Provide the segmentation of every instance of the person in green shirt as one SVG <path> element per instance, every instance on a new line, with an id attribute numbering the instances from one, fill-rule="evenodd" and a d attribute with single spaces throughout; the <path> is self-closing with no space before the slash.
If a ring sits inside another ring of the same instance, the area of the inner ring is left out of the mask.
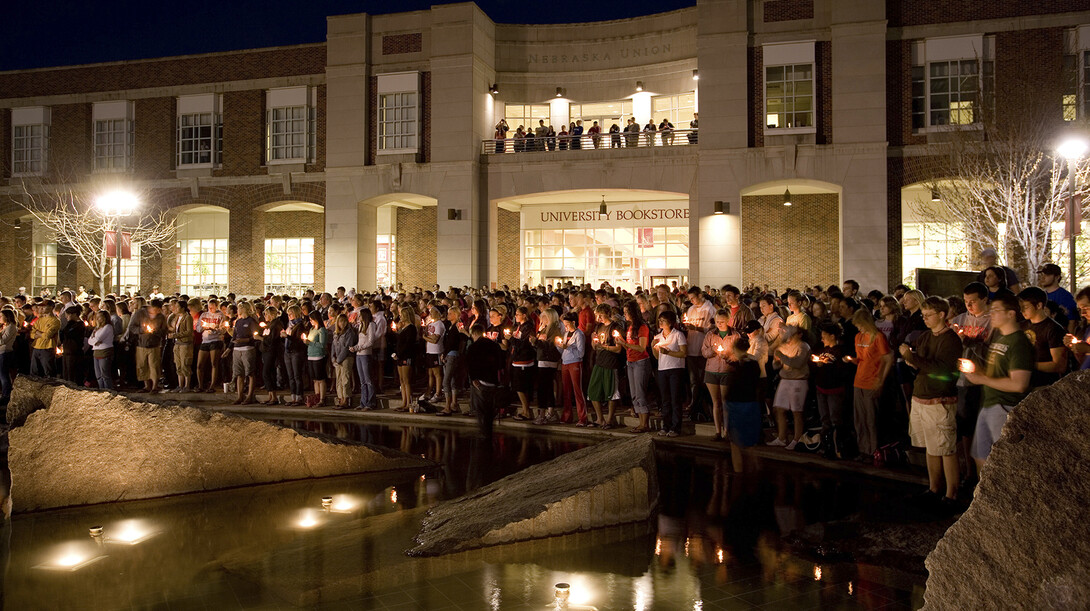
<path id="1" fill-rule="evenodd" d="M 998 440 L 1009 412 L 1026 396 L 1032 373 L 1036 368 L 1034 347 L 1020 327 L 1018 321 L 1019 301 L 1014 295 L 1000 295 L 993 300 L 990 307 L 991 326 L 998 331 L 989 347 L 984 373 L 966 371 L 965 376 L 970 383 L 983 386 L 982 397 L 982 408 L 977 421 L 972 449 L 972 454 L 979 469 L 983 467 L 994 442 Z"/>

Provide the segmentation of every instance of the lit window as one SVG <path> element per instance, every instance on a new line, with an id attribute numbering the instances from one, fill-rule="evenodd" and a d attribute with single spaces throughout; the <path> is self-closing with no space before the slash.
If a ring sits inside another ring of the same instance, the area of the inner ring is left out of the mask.
<path id="1" fill-rule="evenodd" d="M 385 93 L 379 96 L 378 115 L 378 150 L 411 150 L 416 148 L 417 122 L 417 94 L 414 92 Z"/>
<path id="2" fill-rule="evenodd" d="M 178 117 L 178 155 L 177 162 L 179 166 L 206 165 L 218 165 L 222 163 L 222 124 L 218 114 L 210 112 L 201 113 L 183 114 Z"/>
<path id="3" fill-rule="evenodd" d="M 392 234 L 378 234 L 377 239 L 376 280 L 377 286 L 385 287 L 390 286 L 394 286 L 396 282 L 396 236 Z"/>
<path id="4" fill-rule="evenodd" d="M 121 264 L 121 286 L 124 291 L 128 286 L 135 290 L 140 288 L 141 272 L 140 244 L 134 242 L 130 247 L 131 259 L 122 259 Z M 116 286 L 117 282 L 117 273 L 115 268 L 112 274 L 112 286 Z"/>
<path id="5" fill-rule="evenodd" d="M 57 282 L 57 243 L 34 243 L 33 291 L 33 295 L 40 295 L 43 290 L 47 289 L 55 294 Z"/>
<path id="6" fill-rule="evenodd" d="M 223 294 L 227 292 L 228 278 L 228 239 L 187 239 L 178 241 L 178 273 L 181 292 L 191 295 Z"/>
<path id="7" fill-rule="evenodd" d="M 1064 121 L 1075 121 L 1077 118 L 1077 104 L 1079 77 L 1078 64 L 1078 56 L 1071 54 L 1064 54 L 1062 62 L 1062 113 Z"/>
<path id="8" fill-rule="evenodd" d="M 981 84 L 978 60 L 958 60 L 956 61 L 933 62 L 929 64 L 930 112 L 930 122 L 931 126 L 954 125 L 969 125 L 977 120 L 976 112 Z"/>
<path id="9" fill-rule="evenodd" d="M 299 294 L 314 285 L 314 238 L 275 238 L 265 240 L 265 292 L 272 292 L 278 294 Z"/>
<path id="10" fill-rule="evenodd" d="M 96 171 L 127 171 L 132 168 L 133 130 L 131 121 L 127 119 L 105 119 L 95 121 L 94 132 L 94 167 Z"/>
<path id="11" fill-rule="evenodd" d="M 814 126 L 813 81 L 813 64 L 797 64 L 778 66 L 765 66 L 765 78 L 766 127 L 770 129 L 781 128 L 810 128 Z"/>

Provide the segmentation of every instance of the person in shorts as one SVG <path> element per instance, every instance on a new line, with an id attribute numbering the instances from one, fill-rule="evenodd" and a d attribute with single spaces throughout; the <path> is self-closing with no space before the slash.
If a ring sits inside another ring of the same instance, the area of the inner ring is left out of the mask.
<path id="1" fill-rule="evenodd" d="M 197 322 L 198 329 L 201 333 L 201 340 L 199 349 L 197 370 L 198 386 L 202 392 L 214 393 L 219 380 L 219 363 L 221 354 L 224 349 L 224 333 L 226 329 L 226 316 L 220 311 L 218 301 L 210 298 L 207 303 L 207 311 L 201 314 Z M 204 385 L 204 380 L 209 380 L 208 384 Z M 210 367 L 210 377 L 208 372 Z"/>
<path id="2" fill-rule="evenodd" d="M 787 325 L 782 332 L 785 341 L 774 352 L 774 366 L 780 371 L 780 381 L 773 403 L 777 424 L 777 437 L 767 445 L 794 450 L 804 431 L 804 423 L 803 412 L 809 388 L 809 367 L 811 355 L 811 348 L 803 339 L 800 329 L 793 325 Z M 787 412 L 793 415 L 794 436 L 791 442 L 787 441 Z"/>
<path id="3" fill-rule="evenodd" d="M 907 364 L 917 371 L 913 384 L 909 425 L 909 433 L 913 446 L 925 448 L 930 487 L 919 496 L 920 500 L 941 502 L 943 508 L 954 507 L 960 481 L 957 454 L 957 426 L 956 422 L 957 402 L 958 362 L 963 350 L 961 338 L 947 323 L 949 304 L 946 300 L 932 295 L 922 303 L 921 313 L 929 331 L 918 336 L 913 345 L 902 344 L 897 348 Z"/>
<path id="4" fill-rule="evenodd" d="M 727 365 L 733 357 L 733 343 L 738 336 L 731 324 L 730 310 L 720 309 L 715 316 L 713 329 L 705 335 L 701 349 L 701 355 L 705 360 L 704 381 L 712 400 L 712 412 L 715 429 L 713 441 L 722 441 L 727 435 L 724 403 L 727 387 Z"/>
<path id="5" fill-rule="evenodd" d="M 625 349 L 616 342 L 621 336 L 621 330 L 611 319 L 611 305 L 599 304 L 594 310 L 598 325 L 592 335 L 591 343 L 594 350 L 594 361 L 588 386 L 588 397 L 591 401 L 597 419 L 588 426 L 597 426 L 608 430 L 614 426 L 614 416 L 616 401 L 620 398 L 616 382 L 616 371 L 623 357 L 620 353 Z M 602 415 L 602 402 L 607 404 L 607 415 Z"/>
<path id="6" fill-rule="evenodd" d="M 970 383 L 982 385 L 982 408 L 978 416 L 972 447 L 972 455 L 976 462 L 978 470 L 982 469 L 990 453 L 992 445 L 998 440 L 1009 413 L 1025 397 L 1030 386 L 1032 373 L 1036 369 L 1035 348 L 1020 327 L 1018 317 L 1020 306 L 1018 299 L 1012 295 L 1001 295 L 993 299 L 989 309 L 992 325 L 998 332 L 989 346 L 984 373 L 970 372 L 963 373 Z"/>
<path id="7" fill-rule="evenodd" d="M 314 391 L 318 398 L 318 406 L 324 406 L 326 399 L 328 370 L 327 363 L 329 355 L 330 333 L 323 321 L 321 313 L 313 310 L 308 316 L 312 327 L 305 341 L 306 345 L 307 365 L 309 374 L 314 386 Z"/>

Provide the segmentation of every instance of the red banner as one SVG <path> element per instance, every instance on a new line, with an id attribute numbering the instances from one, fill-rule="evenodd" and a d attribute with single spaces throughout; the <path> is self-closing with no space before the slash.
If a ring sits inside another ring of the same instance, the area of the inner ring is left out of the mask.
<path id="1" fill-rule="evenodd" d="M 104 235 L 104 246 L 106 253 L 106 257 L 112 259 L 117 257 L 116 244 L 116 231 L 106 231 Z M 127 260 L 131 259 L 131 234 L 127 232 L 122 232 L 121 258 Z"/>
<path id="2" fill-rule="evenodd" d="M 648 248 L 653 247 L 654 243 L 653 236 L 653 228 L 637 228 L 638 248 Z"/>

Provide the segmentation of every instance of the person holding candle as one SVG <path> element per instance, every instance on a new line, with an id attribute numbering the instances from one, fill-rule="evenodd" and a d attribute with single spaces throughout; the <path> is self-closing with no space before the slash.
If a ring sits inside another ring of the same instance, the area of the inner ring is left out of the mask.
<path id="1" fill-rule="evenodd" d="M 198 387 L 204 392 L 210 393 L 215 392 L 219 379 L 219 367 L 220 357 L 224 347 L 224 332 L 226 328 L 226 317 L 219 309 L 218 299 L 210 298 L 207 303 L 207 311 L 201 314 L 198 323 L 202 335 L 199 350 L 197 368 Z M 203 384 L 206 379 L 208 384 Z"/>
<path id="2" fill-rule="evenodd" d="M 558 366 L 561 360 L 560 345 L 562 344 L 560 319 L 556 311 L 550 307 L 545 307 L 541 312 L 536 334 L 531 338 L 536 352 L 537 378 L 538 416 L 533 424 L 540 425 L 551 424 L 559 420 L 553 409 L 555 404 L 555 388 Z"/>
<path id="3" fill-rule="evenodd" d="M 570 399 L 574 396 L 574 400 L 577 410 L 577 426 L 585 427 L 588 423 L 587 419 L 585 399 L 582 382 L 582 370 L 586 341 L 583 333 L 578 327 L 580 315 L 576 312 L 569 312 L 562 317 L 565 334 L 558 346 L 561 352 L 561 365 L 562 387 L 561 399 L 562 415 L 561 420 L 566 423 L 570 423 L 572 418 Z"/>
<path id="4" fill-rule="evenodd" d="M 447 327 L 443 337 L 441 360 L 443 376 L 442 381 L 442 387 L 445 404 L 443 410 L 436 414 L 444 417 L 451 415 L 458 409 L 457 394 L 460 385 L 458 379 L 461 372 L 461 358 L 465 350 L 469 337 L 462 331 L 465 327 L 462 317 L 462 310 L 456 304 L 448 308 L 446 317 Z"/>
<path id="5" fill-rule="evenodd" d="M 14 367 L 14 352 L 15 342 L 19 332 L 20 326 L 17 321 L 16 312 L 10 309 L 0 310 L 0 424 L 6 424 L 6 407 L 9 402 L 13 384 L 11 374 Z"/>
<path id="6" fill-rule="evenodd" d="M 777 427 L 777 437 L 767 445 L 782 447 L 793 451 L 804 432 L 804 423 L 803 412 L 809 388 L 809 376 L 811 361 L 811 347 L 803 338 L 803 331 L 797 327 L 789 324 L 783 330 L 784 341 L 773 355 L 775 367 L 779 369 L 781 378 L 773 403 L 775 411 Z M 787 442 L 787 415 L 789 411 L 793 417 L 794 438 Z"/>
<path id="7" fill-rule="evenodd" d="M 1065 344 L 1071 350 L 1079 365 L 1079 370 L 1090 369 L 1090 285 L 1079 291 L 1076 296 L 1076 306 L 1080 317 L 1074 328 L 1073 333 L 1065 336 Z"/>
<path id="8" fill-rule="evenodd" d="M 425 390 L 418 400 L 433 403 L 439 402 L 443 398 L 442 384 L 443 378 L 440 360 L 443 348 L 443 339 L 447 330 L 442 314 L 437 307 L 431 305 L 423 332 L 423 337 L 425 344 L 425 353 L 426 385 Z M 428 395 L 433 386 L 435 391 Z"/>
<path id="9" fill-rule="evenodd" d="M 731 324 L 731 312 L 725 308 L 718 311 L 714 320 L 715 328 L 705 335 L 700 354 L 705 360 L 704 382 L 710 394 L 712 402 L 712 413 L 715 430 L 713 441 L 723 441 L 726 437 L 726 425 L 724 409 L 724 399 L 727 389 L 726 383 L 727 365 L 733 354 L 733 344 L 737 336 Z"/>
<path id="10" fill-rule="evenodd" d="M 184 301 L 179 299 L 174 302 L 174 316 L 170 324 L 168 338 L 173 339 L 173 362 L 176 374 L 177 385 L 172 392 L 180 392 L 189 391 L 192 385 L 191 375 L 193 360 L 194 322 L 188 311 L 188 304 Z"/>
<path id="11" fill-rule="evenodd" d="M 63 379 L 79 386 L 83 384 L 83 351 L 85 339 L 88 334 L 87 329 L 80 317 L 82 309 L 76 305 L 70 305 L 64 311 L 65 320 L 64 325 L 59 332 Z"/>
<path id="12" fill-rule="evenodd" d="M 114 331 L 109 314 L 105 311 L 99 311 L 94 314 L 95 325 L 88 343 L 92 353 L 95 375 L 98 388 L 103 389 L 112 389 L 114 385 L 113 380 L 114 374 L 113 359 Z"/>
<path id="13" fill-rule="evenodd" d="M 845 356 L 841 359 L 857 365 L 853 386 L 853 411 L 857 445 L 860 453 L 857 459 L 862 462 L 869 462 L 873 460 L 873 453 L 878 447 L 876 418 L 882 389 L 893 366 L 894 360 L 893 354 L 885 335 L 877 328 L 872 314 L 865 308 L 861 308 L 853 314 L 852 322 L 859 331 L 855 338 L 856 357 Z"/>
<path id="14" fill-rule="evenodd" d="M 331 353 L 335 373 L 336 397 L 334 409 L 345 409 L 350 407 L 352 391 L 352 369 L 354 362 L 352 350 L 357 340 L 358 336 L 355 329 L 350 325 L 346 314 L 338 314 L 334 320 L 333 337 Z M 332 307 L 336 307 L 336 303 Z"/>
<path id="15" fill-rule="evenodd" d="M 284 342 L 281 338 L 282 326 L 279 309 L 270 306 L 263 309 L 263 322 L 259 323 L 260 334 L 258 346 L 261 354 L 262 376 L 264 387 L 268 395 L 268 400 L 261 402 L 266 405 L 276 405 L 279 401 L 277 393 L 280 388 L 278 377 L 278 371 L 284 368 Z"/>
<path id="16" fill-rule="evenodd" d="M 963 300 L 967 311 L 952 318 L 949 325 L 961 339 L 963 348 L 962 357 L 973 363 L 975 368 L 983 368 L 992 333 L 991 320 L 989 313 L 988 288 L 980 282 L 971 282 L 963 290 Z M 975 464 L 970 453 L 972 440 L 980 407 L 982 387 L 969 382 L 966 376 L 960 374 L 957 384 L 958 404 L 956 418 L 960 458 L 959 472 L 964 473 L 962 485 L 970 488 L 976 484 Z"/>
<path id="17" fill-rule="evenodd" d="M 43 377 L 54 377 L 56 369 L 56 356 L 55 352 L 59 344 L 59 331 L 62 323 L 53 313 L 53 303 L 47 300 L 34 306 L 34 312 L 36 316 L 30 327 L 30 339 L 32 343 L 32 356 L 30 365 L 30 374 Z"/>
<path id="18" fill-rule="evenodd" d="M 822 425 L 821 432 L 825 457 L 829 459 L 843 458 L 846 435 L 843 429 L 846 388 L 849 374 L 849 365 L 842 359 L 847 353 L 841 341 L 842 327 L 836 323 L 826 322 L 819 327 L 822 343 L 813 353 L 811 358 L 817 398 L 818 409 Z"/>
<path id="19" fill-rule="evenodd" d="M 634 408 L 640 423 L 629 431 L 633 433 L 649 432 L 650 403 L 648 397 L 650 382 L 653 370 L 653 364 L 648 347 L 651 335 L 650 328 L 646 323 L 638 301 L 630 300 L 624 303 L 624 315 L 627 326 L 623 339 L 618 338 L 617 343 L 626 350 L 626 372 Z"/>
<path id="20" fill-rule="evenodd" d="M 395 328 L 397 332 L 395 350 L 392 356 L 397 370 L 401 396 L 401 404 L 394 410 L 401 412 L 411 411 L 415 413 L 418 408 L 412 398 L 411 390 L 412 374 L 412 362 L 417 346 L 418 329 L 419 319 L 411 306 L 402 306 L 399 312 L 399 318 Z"/>
<path id="21" fill-rule="evenodd" d="M 706 333 L 712 330 L 717 309 L 706 297 L 703 291 L 696 285 L 686 291 L 691 306 L 685 311 L 683 319 L 683 329 L 687 334 L 687 349 L 686 364 L 689 376 L 690 399 L 689 414 L 691 420 L 709 419 L 706 406 L 710 399 L 704 380 L 706 360 L 701 351 Z"/>
<path id="22" fill-rule="evenodd" d="M 231 404 L 236 405 L 253 403 L 256 383 L 257 355 L 257 345 L 260 340 L 259 327 L 255 318 L 252 305 L 248 302 L 240 302 L 237 307 L 238 316 L 234 323 L 234 330 L 227 350 L 231 352 L 232 366 L 232 376 L 235 380 L 236 392 L 236 400 Z M 247 390 L 244 398 L 243 392 L 244 386 Z"/>
<path id="23" fill-rule="evenodd" d="M 329 354 L 330 334 L 319 311 L 313 310 L 309 315 L 310 331 L 301 335 L 306 346 L 307 369 L 314 388 L 314 392 L 317 397 L 317 407 L 325 406 L 327 387 L 327 362 Z"/>
<path id="24" fill-rule="evenodd" d="M 588 396 L 595 411 L 596 421 L 587 425 L 609 429 L 614 426 L 614 416 L 616 401 L 619 397 L 616 382 L 616 371 L 621 361 L 621 352 L 625 349 L 618 344 L 620 329 L 611 319 L 612 309 L 610 305 L 601 304 L 594 309 L 597 323 L 592 340 L 592 345 L 595 351 L 594 362 L 588 387 Z M 607 403 L 607 414 L 603 418 L 602 409 L 602 402 Z"/>
<path id="25" fill-rule="evenodd" d="M 760 379 L 760 365 L 750 352 L 750 337 L 757 336 L 763 340 L 763 332 L 756 320 L 749 323 L 759 326 L 750 336 L 740 335 L 731 344 L 732 356 L 726 362 L 725 395 L 724 399 L 728 434 L 730 440 L 732 469 L 738 474 L 744 470 L 744 455 L 749 453 L 749 449 L 759 442 L 761 434 L 762 397 L 763 389 Z"/>
<path id="26" fill-rule="evenodd" d="M 280 332 L 284 340 L 285 364 L 290 395 L 290 399 L 284 404 L 290 406 L 299 406 L 304 405 L 304 399 L 307 362 L 306 356 L 307 352 L 306 340 L 310 330 L 309 319 L 303 315 L 301 306 L 297 304 L 291 304 L 287 309 L 288 322 Z"/>
<path id="27" fill-rule="evenodd" d="M 958 364 L 963 348 L 961 338 L 947 323 L 949 303 L 936 295 L 925 299 L 920 309 L 929 332 L 919 335 L 913 346 L 902 344 L 897 348 L 907 365 L 917 370 L 912 392 L 909 431 L 913 446 L 926 448 L 929 487 L 917 499 L 928 502 L 938 501 L 943 509 L 952 510 L 955 506 L 959 477 L 956 451 L 957 435 L 956 423 Z"/>
<path id="28" fill-rule="evenodd" d="M 144 392 L 155 393 L 160 391 L 159 381 L 161 376 L 161 350 L 163 338 L 166 333 L 166 320 L 162 313 L 162 301 L 155 299 L 148 303 L 146 313 L 142 318 L 136 336 L 136 359 L 137 379 L 144 383 Z"/>
<path id="29" fill-rule="evenodd" d="M 670 310 L 666 310 L 659 314 L 657 320 L 660 331 L 652 344 L 652 351 L 658 362 L 657 377 L 663 420 L 663 428 L 659 431 L 659 436 L 676 437 L 680 435 L 682 418 L 682 406 L 685 394 L 686 357 L 688 353 L 686 334 L 679 328 L 676 314 Z"/>
<path id="30" fill-rule="evenodd" d="M 529 398 L 536 380 L 536 349 L 534 345 L 536 331 L 529 310 L 526 306 L 521 306 L 516 309 L 514 329 L 504 330 L 508 341 L 511 366 L 511 387 L 517 394 L 520 405 L 520 411 L 514 416 L 514 420 L 525 421 L 532 419 L 529 406 Z"/>

